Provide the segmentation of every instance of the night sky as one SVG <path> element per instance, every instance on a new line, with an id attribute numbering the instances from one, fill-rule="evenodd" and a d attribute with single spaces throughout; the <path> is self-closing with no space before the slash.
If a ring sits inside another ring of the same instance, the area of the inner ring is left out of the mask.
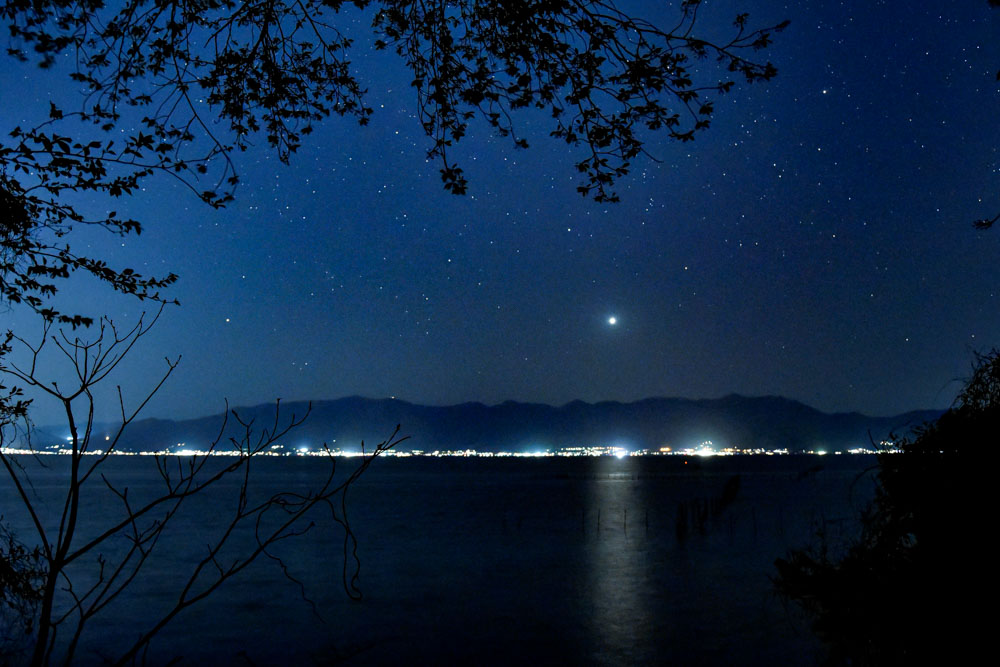
<path id="1" fill-rule="evenodd" d="M 144 221 L 144 234 L 124 240 L 85 230 L 72 243 L 145 273 L 181 275 L 169 294 L 178 300 L 117 376 L 128 397 L 153 384 L 166 356 L 183 355 L 180 367 L 145 415 L 184 418 L 218 412 L 224 406 L 283 400 L 392 396 L 420 403 L 633 400 L 651 396 L 785 395 L 823 410 L 884 414 L 949 405 L 974 355 L 1000 343 L 1000 229 L 978 233 L 971 222 L 1000 212 L 999 92 L 1000 14 L 985 2 L 709 2 L 701 18 L 708 33 L 726 34 L 737 10 L 748 11 L 755 27 L 792 20 L 765 56 L 780 72 L 769 84 L 740 85 L 717 101 L 712 128 L 687 145 L 654 137 L 647 146 L 659 162 L 642 158 L 619 184 L 620 204 L 596 204 L 575 192 L 577 151 L 549 139 L 545 115 L 523 114 L 518 118 L 531 147 L 519 151 L 478 123 L 452 153 L 471 183 L 466 197 L 445 193 L 418 122 L 408 75 L 392 53 L 372 53 L 359 41 L 354 61 L 377 112 L 368 128 L 336 117 L 323 123 L 286 167 L 262 146 L 236 157 L 242 180 L 233 205 L 215 212 L 166 176 L 149 180 L 145 192 L 121 202 L 81 200 L 81 207 L 114 208 Z M 1 126 L 31 125 L 52 98 L 68 108 L 75 93 L 64 77 L 7 59 L 2 74 Z M 133 322 L 143 304 L 80 281 L 61 297 L 124 323 Z M 37 318 L 15 308 L 1 317 L 27 336 L 38 329 Z M 55 413 L 39 402 L 34 418 L 43 424 Z M 664 11 L 660 2 L 642 2 L 635 13 Z"/>

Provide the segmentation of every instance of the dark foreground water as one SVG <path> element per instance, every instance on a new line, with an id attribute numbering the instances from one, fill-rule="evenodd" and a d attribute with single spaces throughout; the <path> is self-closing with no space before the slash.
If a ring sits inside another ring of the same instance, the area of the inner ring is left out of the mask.
<path id="1" fill-rule="evenodd" d="M 562 664 L 815 665 L 821 649 L 795 608 L 786 608 L 772 592 L 773 559 L 810 541 L 818 525 L 851 532 L 859 509 L 872 493 L 871 477 L 858 475 L 875 463 L 871 456 L 783 457 L 575 459 L 386 459 L 377 461 L 349 495 L 349 515 L 359 541 L 361 602 L 348 600 L 340 584 L 343 533 L 326 524 L 281 551 L 318 606 L 322 620 L 300 599 L 298 590 L 271 562 L 261 562 L 168 626 L 153 645 L 149 662 L 162 665 L 179 656 L 184 664 Z M 178 576 L 204 554 L 206 540 L 234 500 L 222 490 L 179 520 L 129 597 L 92 621 L 77 664 L 98 664 L 152 619 L 173 597 Z M 259 489 L 306 489 L 321 467 L 316 459 L 266 459 L 257 467 Z M 118 458 L 107 463 L 108 475 L 140 493 L 157 480 L 150 459 Z M 38 495 L 43 498 L 65 478 L 59 466 L 33 474 Z M 84 518 L 83 532 L 95 530 L 115 510 L 95 499 Z M 7 479 L 0 483 L 0 506 L 8 521 L 20 524 Z"/>

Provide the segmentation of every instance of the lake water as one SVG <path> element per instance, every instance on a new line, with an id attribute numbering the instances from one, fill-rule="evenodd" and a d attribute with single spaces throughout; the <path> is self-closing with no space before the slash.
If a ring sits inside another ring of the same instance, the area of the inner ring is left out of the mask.
<path id="1" fill-rule="evenodd" d="M 808 544 L 819 525 L 851 533 L 859 510 L 871 495 L 870 456 L 775 456 L 710 458 L 380 459 L 349 493 L 349 514 L 359 542 L 361 602 L 348 599 L 341 585 L 343 533 L 327 525 L 284 547 L 282 554 L 314 599 L 322 620 L 299 598 L 298 589 L 270 562 L 261 562 L 168 626 L 152 646 L 151 664 L 164 664 L 178 655 L 184 664 L 572 664 L 815 665 L 822 649 L 795 608 L 787 608 L 772 592 L 773 561 L 789 548 Z M 179 520 L 129 597 L 92 621 L 77 663 L 93 665 L 140 630 L 172 597 L 180 573 L 204 553 L 206 539 L 233 501 L 222 488 Z M 262 490 L 303 489 L 314 483 L 322 462 L 309 458 L 261 459 L 257 483 Z M 139 494 L 157 481 L 151 459 L 121 457 L 108 461 L 108 475 Z M 66 475 L 59 465 L 33 474 L 38 497 L 47 497 Z M 104 497 L 90 502 L 82 530 L 93 531 L 115 511 Z M 0 484 L 0 506 L 9 523 L 21 524 L 7 479 Z"/>

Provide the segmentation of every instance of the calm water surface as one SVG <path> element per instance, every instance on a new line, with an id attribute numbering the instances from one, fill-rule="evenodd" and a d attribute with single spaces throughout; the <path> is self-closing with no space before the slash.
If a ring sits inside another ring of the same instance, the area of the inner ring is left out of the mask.
<path id="1" fill-rule="evenodd" d="M 286 545 L 281 554 L 315 600 L 320 619 L 273 563 L 263 561 L 172 623 L 153 645 L 152 664 L 163 664 L 180 655 L 183 664 L 559 664 L 807 665 L 816 663 L 821 650 L 802 618 L 772 594 L 773 559 L 809 541 L 819 524 L 849 532 L 872 489 L 871 476 L 858 476 L 875 462 L 871 457 L 784 457 L 573 459 L 379 459 L 349 494 L 349 514 L 359 541 L 361 602 L 348 600 L 340 584 L 343 533 L 325 521 L 307 537 Z M 140 630 L 175 594 L 178 577 L 204 554 L 209 536 L 233 502 L 232 487 L 215 492 L 177 521 L 143 580 L 105 617 L 94 620 L 78 663 L 94 664 Z M 307 489 L 322 467 L 316 459 L 267 459 L 257 466 L 261 490 Z M 138 494 L 156 489 L 152 460 L 121 457 L 108 462 L 108 476 Z M 89 503 L 82 531 L 94 531 L 118 511 L 104 493 Z M 44 499 L 66 474 L 57 466 L 33 474 L 37 495 Z M 6 479 L 0 491 L 6 520 L 18 521 Z"/>

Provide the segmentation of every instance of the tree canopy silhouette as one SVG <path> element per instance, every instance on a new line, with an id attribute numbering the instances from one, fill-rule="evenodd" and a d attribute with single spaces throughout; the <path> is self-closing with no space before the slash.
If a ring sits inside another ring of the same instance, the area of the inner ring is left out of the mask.
<path id="1" fill-rule="evenodd" d="M 374 48 L 395 50 L 412 74 L 421 125 L 430 139 L 429 157 L 441 158 L 444 186 L 455 193 L 465 191 L 462 171 L 448 159 L 448 148 L 463 137 L 470 121 L 477 116 L 522 148 L 528 142 L 517 135 L 511 111 L 530 106 L 550 112 L 555 136 L 584 149 L 577 168 L 588 176 L 580 191 L 601 200 L 615 196 L 608 188 L 642 150 L 641 130 L 661 131 L 684 142 L 708 126 L 713 107 L 709 94 L 728 92 L 738 78 L 750 82 L 773 78 L 777 69 L 755 57 L 786 24 L 751 30 L 746 13 L 735 16 L 733 33 L 727 41 L 714 42 L 696 32 L 700 0 L 684 0 L 677 23 L 667 30 L 624 13 L 608 0 L 550 0 L 511 3 L 312 0 L 189 0 L 182 2 L 127 1 L 114 8 L 99 3 L 11 0 L 3 7 L 15 45 L 8 53 L 20 59 L 39 58 L 41 66 L 54 66 L 56 54 L 70 52 L 76 57 L 71 77 L 88 91 L 87 105 L 77 116 L 108 131 L 119 123 L 123 107 L 141 107 L 145 132 L 137 132 L 116 153 L 132 164 L 142 160 L 180 172 L 206 170 L 211 159 L 245 147 L 261 131 L 283 160 L 297 149 L 316 121 L 332 114 L 353 117 L 364 125 L 374 111 L 367 105 L 365 90 L 349 59 L 356 38 L 340 25 L 347 5 L 370 12 Z M 208 140 L 207 151 L 196 158 L 184 158 L 183 148 L 200 137 Z M 224 137 L 211 129 L 208 116 L 224 121 L 231 133 Z M 224 203 L 229 195 L 206 189 L 201 196 L 211 203 Z M 713 59 L 721 65 L 721 75 L 697 61 Z M 25 136 L 26 141 L 43 141 L 45 134 Z M 52 118 L 62 118 L 65 112 L 52 106 Z"/>
<path id="2" fill-rule="evenodd" d="M 951 408 L 937 422 L 924 426 L 880 456 L 875 497 L 863 514 L 860 535 L 846 546 L 823 542 L 808 549 L 795 551 L 777 562 L 776 588 L 784 596 L 801 604 L 812 616 L 816 632 L 831 646 L 831 664 L 881 665 L 955 662 L 956 656 L 973 656 L 989 635 L 987 627 L 998 605 L 991 588 L 994 548 L 989 537 L 995 485 L 996 442 L 1000 426 L 1000 351 L 994 350 L 978 358 L 973 374 Z"/>
<path id="3" fill-rule="evenodd" d="M 9 302 L 24 302 L 50 318 L 77 326 L 93 319 L 47 309 L 42 301 L 56 290 L 56 281 L 80 270 L 123 292 L 155 300 L 175 276 L 150 277 L 75 253 L 61 240 L 75 224 L 98 225 L 120 235 L 140 232 L 140 222 L 106 210 L 89 216 L 66 199 L 69 193 L 90 193 L 116 198 L 133 194 L 153 173 L 167 173 L 182 181 L 210 206 L 222 206 L 231 200 L 238 178 L 233 156 L 261 137 L 286 162 L 320 120 L 332 115 L 346 116 L 365 126 L 373 115 L 363 81 L 378 74 L 356 70 L 349 59 L 360 36 L 359 15 L 371 21 L 370 47 L 396 52 L 411 75 L 419 122 L 428 139 L 427 157 L 438 160 L 444 188 L 461 195 L 468 183 L 450 153 L 476 118 L 521 149 L 528 146 L 515 121 L 518 109 L 533 108 L 550 117 L 551 135 L 580 150 L 578 191 L 601 202 L 617 200 L 614 183 L 644 151 L 644 142 L 656 132 L 685 143 L 710 126 L 714 98 L 738 83 L 771 79 L 777 70 L 758 56 L 787 23 L 752 29 L 747 13 L 736 16 L 728 38 L 718 42 L 705 37 L 699 16 L 701 0 L 683 0 L 675 24 L 665 29 L 623 12 L 608 0 L 543 0 L 516 3 L 366 0 L 193 0 L 66 3 L 61 0 L 5 0 L 0 11 L 10 36 L 7 52 L 13 58 L 68 72 L 67 93 L 83 92 L 83 102 L 57 97 L 44 120 L 32 128 L 13 127 L 0 149 L 0 291 Z"/>

